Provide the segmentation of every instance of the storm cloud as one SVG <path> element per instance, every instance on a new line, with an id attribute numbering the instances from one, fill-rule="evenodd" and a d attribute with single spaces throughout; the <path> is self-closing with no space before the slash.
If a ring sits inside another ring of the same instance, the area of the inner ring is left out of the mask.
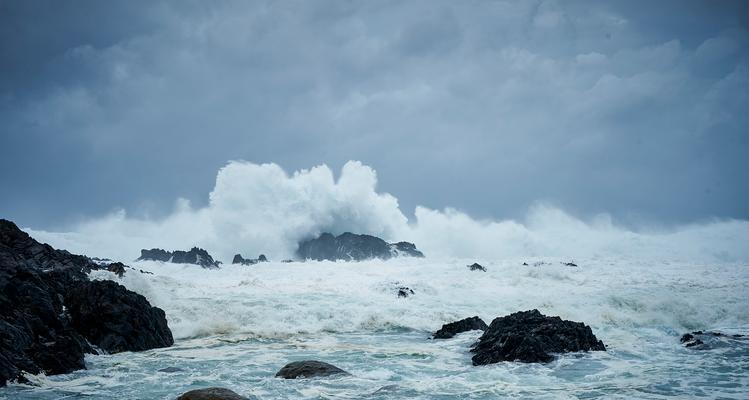
<path id="1" fill-rule="evenodd" d="M 230 160 L 276 163 L 288 171 L 325 164 L 336 172 L 349 160 L 359 160 L 377 171 L 380 190 L 396 195 L 407 218 L 418 204 L 437 210 L 451 205 L 479 218 L 518 218 L 539 201 L 561 207 L 574 215 L 589 216 L 604 212 L 625 223 L 684 223 L 713 218 L 749 219 L 749 56 L 749 8 L 745 2 L 670 1 L 642 2 L 471 1 L 350 2 L 346 1 L 278 2 L 0 1 L 0 213 L 24 226 L 51 230 L 122 207 L 134 216 L 160 218 L 171 212 L 176 198 L 188 198 L 195 207 L 207 206 L 217 173 Z"/>

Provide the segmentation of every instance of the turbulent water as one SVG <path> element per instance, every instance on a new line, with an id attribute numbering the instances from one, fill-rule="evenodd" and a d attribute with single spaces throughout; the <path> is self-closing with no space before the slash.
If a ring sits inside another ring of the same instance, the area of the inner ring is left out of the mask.
<path id="1" fill-rule="evenodd" d="M 142 294 L 165 311 L 176 340 L 174 347 L 137 353 L 87 356 L 87 370 L 59 376 L 30 376 L 33 385 L 13 384 L 0 391 L 0 398 L 21 399 L 99 398 L 104 399 L 171 399 L 190 389 L 217 385 L 263 399 L 389 399 L 412 398 L 432 399 L 555 398 L 701 398 L 746 399 L 749 395 L 749 345 L 740 343 L 717 350 L 691 350 L 678 343 L 681 333 L 701 328 L 749 335 L 749 265 L 740 263 L 686 263 L 617 258 L 576 259 L 577 268 L 560 264 L 567 259 L 437 260 L 428 258 L 352 263 L 266 263 L 248 267 L 228 265 L 219 270 L 206 270 L 196 266 L 153 262 L 131 263 L 134 267 L 151 271 L 153 275 L 128 272 L 122 280 L 107 272 L 94 272 L 94 279 L 113 279 Z M 429 340 L 429 334 L 447 322 L 477 314 L 488 322 L 495 317 L 536 307 L 545 314 L 588 323 L 609 351 L 563 355 L 549 365 L 508 363 L 472 367 L 468 349 L 480 332 L 466 332 L 450 340 Z M 314 359 L 330 362 L 350 372 L 353 376 L 321 380 L 283 380 L 272 377 L 288 361 Z M 416 294 L 407 298 L 398 298 L 397 286 L 409 286 Z M 479 260 L 489 271 L 472 273 L 465 266 Z M 177 373 L 158 372 L 165 367 L 180 367 Z"/>

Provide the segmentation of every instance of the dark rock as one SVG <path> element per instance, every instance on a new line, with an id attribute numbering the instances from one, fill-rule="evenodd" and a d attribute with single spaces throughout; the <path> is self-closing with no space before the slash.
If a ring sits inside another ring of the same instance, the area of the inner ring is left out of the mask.
<path id="1" fill-rule="evenodd" d="M 0 219 L 0 386 L 13 379 L 23 380 L 22 372 L 54 374 L 65 373 L 85 368 L 84 353 L 95 353 L 87 341 L 93 339 L 77 329 L 71 314 L 70 300 L 73 289 L 85 284 L 96 286 L 107 286 L 105 282 L 89 282 L 87 272 L 104 267 L 87 257 L 69 253 L 35 241 L 10 221 Z M 111 316 L 109 322 L 130 323 L 130 315 Z M 152 317 L 146 314 L 137 321 Z M 135 294 L 122 287 L 120 291 Z M 102 295 L 102 301 L 108 300 L 108 295 Z M 130 296 L 121 301 L 131 301 Z M 164 328 L 166 323 L 162 313 Z"/>
<path id="2" fill-rule="evenodd" d="M 123 263 L 119 262 L 114 262 L 116 263 L 111 263 L 107 265 L 106 264 L 106 269 L 111 272 L 115 273 L 118 277 L 123 277 L 123 276 L 125 272 L 125 267 L 126 267 Z"/>
<path id="3" fill-rule="evenodd" d="M 595 337 L 590 327 L 582 323 L 564 320 L 558 317 L 546 317 L 537 310 L 512 313 L 511 315 L 494 319 L 488 328 L 471 350 L 475 354 L 472 359 L 473 365 L 482 365 L 506 361 L 537 362 L 550 362 L 555 358 L 549 353 L 559 353 L 585 351 L 606 351 L 603 343 Z"/>
<path id="4" fill-rule="evenodd" d="M 275 376 L 287 379 L 308 378 L 330 376 L 330 375 L 343 374 L 349 375 L 347 372 L 333 365 L 324 362 L 312 360 L 308 360 L 306 361 L 299 361 L 290 363 L 284 366 Z"/>
<path id="5" fill-rule="evenodd" d="M 412 257 L 423 258 L 424 254 L 421 251 L 417 250 L 415 244 L 408 242 L 403 241 L 392 244 L 390 244 L 391 250 L 395 250 L 394 252 L 394 256 L 408 256 Z"/>
<path id="6" fill-rule="evenodd" d="M 749 338 L 739 334 L 727 334 L 715 331 L 696 331 L 684 334 L 680 339 L 680 342 L 684 344 L 686 348 L 693 348 L 700 350 L 708 350 L 720 348 L 744 348 L 749 342 Z"/>
<path id="7" fill-rule="evenodd" d="M 524 266 L 528 266 L 528 263 L 527 262 L 523 262 L 522 265 Z"/>
<path id="8" fill-rule="evenodd" d="M 295 261 L 291 259 L 285 259 L 280 262 L 285 263 L 292 263 Z"/>
<path id="9" fill-rule="evenodd" d="M 485 331 L 488 327 L 484 321 L 477 316 L 466 318 L 462 320 L 446 324 L 443 325 L 441 329 L 434 333 L 433 338 L 436 339 L 446 339 L 454 337 L 456 334 L 472 330 L 480 330 Z"/>
<path id="10" fill-rule="evenodd" d="M 265 255 L 261 254 L 259 256 L 257 259 L 245 259 L 240 255 L 242 254 L 236 254 L 232 260 L 232 264 L 252 265 L 256 264 L 260 262 L 268 262 L 268 261 Z"/>
<path id="11" fill-rule="evenodd" d="M 199 265 L 205 268 L 219 268 L 221 262 L 215 261 L 209 253 L 205 250 L 194 246 L 190 251 L 183 251 L 179 250 L 171 252 L 162 249 L 156 248 L 150 250 L 144 249 L 141 250 L 141 256 L 135 261 L 144 261 L 142 260 L 169 262 L 183 264 L 194 264 Z"/>
<path id="12" fill-rule="evenodd" d="M 578 267 L 578 265 L 573 262 L 562 262 L 563 265 L 570 267 Z"/>
<path id="13" fill-rule="evenodd" d="M 471 265 L 466 266 L 472 271 L 481 271 L 486 272 L 487 270 L 486 268 L 481 265 L 477 263 L 475 263 Z"/>
<path id="14" fill-rule="evenodd" d="M 319 237 L 301 242 L 298 247 L 297 257 L 302 260 L 358 261 L 377 258 L 382 259 L 388 259 L 399 256 L 423 257 L 422 253 L 411 243 L 401 242 L 389 244 L 376 236 L 355 234 L 346 232 L 336 237 L 329 233 L 323 233 Z"/>
<path id="15" fill-rule="evenodd" d="M 184 371 L 183 369 L 176 367 L 165 367 L 167 368 L 159 369 L 158 372 L 171 373 L 180 372 Z"/>
<path id="16" fill-rule="evenodd" d="M 215 387 L 210 388 L 199 389 L 186 392 L 177 398 L 177 400 L 248 400 L 248 399 L 228 389 Z"/>
<path id="17" fill-rule="evenodd" d="M 154 248 L 149 250 L 145 249 L 141 249 L 141 256 L 135 261 L 140 261 L 144 260 L 155 261 L 169 262 L 172 257 L 172 253 L 162 249 Z"/>
<path id="18" fill-rule="evenodd" d="M 164 311 L 150 305 L 143 295 L 135 293 L 112 281 L 81 281 L 71 286 L 65 295 L 65 302 L 70 314 L 73 327 L 93 344 L 111 353 L 126 351 L 138 351 L 171 346 L 174 341 L 167 324 Z"/>
<path id="19" fill-rule="evenodd" d="M 397 290 L 397 296 L 405 298 L 415 294 L 415 292 L 411 289 L 405 286 L 401 286 L 396 288 Z"/>

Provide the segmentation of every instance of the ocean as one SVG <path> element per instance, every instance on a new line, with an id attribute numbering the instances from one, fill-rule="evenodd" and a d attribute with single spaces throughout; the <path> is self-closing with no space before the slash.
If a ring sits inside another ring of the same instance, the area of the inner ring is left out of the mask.
<path id="1" fill-rule="evenodd" d="M 154 274 L 128 271 L 122 279 L 104 270 L 91 273 L 92 279 L 112 279 L 141 294 L 154 305 L 164 309 L 176 341 L 174 347 L 135 353 L 86 356 L 87 370 L 56 376 L 29 376 L 31 385 L 13 384 L 0 390 L 1 399 L 172 399 L 194 388 L 218 386 L 261 399 L 494 399 L 498 398 L 581 399 L 683 398 L 749 399 L 749 342 L 737 339 L 709 351 L 683 347 L 679 336 L 692 330 L 714 330 L 734 334 L 749 334 L 749 264 L 740 262 L 651 260 L 641 257 L 611 256 L 574 259 L 578 267 L 564 266 L 569 259 L 548 257 L 484 259 L 434 258 L 354 262 L 263 263 L 251 266 L 227 265 L 213 271 L 196 266 L 154 262 L 130 262 L 131 266 Z M 490 323 L 493 318 L 530 309 L 591 325 L 594 334 L 606 344 L 608 351 L 564 354 L 549 364 L 503 363 L 473 367 L 469 348 L 481 334 L 477 331 L 466 332 L 446 340 L 431 340 L 430 335 L 445 323 L 476 315 Z M 351 376 L 322 379 L 284 380 L 273 376 L 287 362 L 307 359 L 325 361 L 350 372 Z M 415 293 L 405 298 L 396 296 L 398 286 L 410 287 Z M 471 271 L 465 266 L 477 261 L 487 268 L 487 272 Z M 178 368 L 176 372 L 158 371 L 169 367 Z"/>

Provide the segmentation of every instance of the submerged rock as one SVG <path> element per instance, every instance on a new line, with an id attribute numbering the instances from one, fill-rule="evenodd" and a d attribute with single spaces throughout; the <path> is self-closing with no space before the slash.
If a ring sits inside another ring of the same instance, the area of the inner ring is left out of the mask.
<path id="1" fill-rule="evenodd" d="M 212 388 L 199 389 L 186 392 L 177 398 L 177 400 L 248 400 L 248 398 L 240 395 L 228 389 L 216 387 L 210 387 Z"/>
<path id="2" fill-rule="evenodd" d="M 109 286 L 118 284 L 108 281 L 88 281 L 87 272 L 106 267 L 85 256 L 75 255 L 36 241 L 10 221 L 0 219 L 0 386 L 13 379 L 23 380 L 23 372 L 35 374 L 43 372 L 49 375 L 64 373 L 85 368 L 84 353 L 95 353 L 87 341 L 96 342 L 90 331 L 80 331 L 71 312 L 78 294 L 78 288 L 83 286 L 100 289 L 102 293 L 96 300 L 106 304 L 117 298 L 123 307 L 130 307 L 142 313 L 150 306 L 146 300 L 134 301 L 132 295 L 139 296 L 121 286 L 113 294 Z M 160 316 L 148 312 L 133 319 L 133 314 L 113 314 L 91 326 L 104 331 L 112 324 L 116 327 L 131 324 L 137 329 L 145 322 L 162 324 L 168 330 L 162 310 L 159 321 L 150 321 Z M 122 350 L 138 350 L 138 348 L 125 346 Z M 97 308 L 96 303 L 85 307 Z"/>
<path id="3" fill-rule="evenodd" d="M 467 268 L 472 271 L 481 271 L 486 272 L 487 270 L 486 268 L 481 265 L 477 263 L 473 263 L 472 265 L 468 265 Z"/>
<path id="4" fill-rule="evenodd" d="M 408 287 L 404 286 L 400 286 L 396 288 L 397 292 L 397 296 L 400 297 L 405 298 L 415 294 L 413 290 Z"/>
<path id="5" fill-rule="evenodd" d="M 236 254 L 232 260 L 232 264 L 252 265 L 256 264 L 260 262 L 268 262 L 267 258 L 264 254 L 260 254 L 257 259 L 245 259 L 240 255 L 242 254 Z"/>
<path id="6" fill-rule="evenodd" d="M 689 348 L 694 348 L 698 350 L 709 350 L 717 348 L 722 348 L 746 345 L 749 344 L 749 336 L 737 334 L 727 334 L 715 331 L 696 331 L 684 334 L 679 341 Z"/>
<path id="7" fill-rule="evenodd" d="M 319 361 L 310 360 L 289 363 L 279 370 L 275 376 L 287 379 L 322 377 L 340 374 L 350 375 L 347 372 L 331 364 Z"/>
<path id="8" fill-rule="evenodd" d="M 433 338 L 436 339 L 446 339 L 454 337 L 456 334 L 472 330 L 480 330 L 485 331 L 488 327 L 484 321 L 477 316 L 466 318 L 462 320 L 446 324 L 443 325 L 439 330 L 434 333 Z"/>
<path id="9" fill-rule="evenodd" d="M 221 262 L 214 260 L 212 256 L 205 250 L 194 246 L 190 251 L 183 251 L 179 250 L 171 252 L 162 249 L 156 248 L 148 250 L 143 248 L 141 251 L 141 256 L 135 261 L 156 261 L 169 262 L 181 264 L 194 264 L 199 265 L 205 268 L 219 268 Z"/>
<path id="10" fill-rule="evenodd" d="M 494 319 L 488 328 L 471 350 L 475 354 L 472 359 L 473 365 L 482 365 L 506 361 L 535 362 L 551 362 L 554 358 L 551 353 L 560 353 L 584 351 L 605 351 L 605 347 L 602 341 L 598 340 L 592 332 L 591 328 L 583 323 L 563 320 L 559 317 L 549 317 L 542 314 L 537 310 L 531 310 L 512 314 Z"/>
<path id="11" fill-rule="evenodd" d="M 319 237 L 298 243 L 297 257 L 302 260 L 359 261 L 377 258 L 384 260 L 400 256 L 423 257 L 422 253 L 416 249 L 414 244 L 406 242 L 401 242 L 390 244 L 375 236 L 347 232 L 337 236 L 327 233 L 323 233 Z"/>
<path id="12" fill-rule="evenodd" d="M 168 367 L 160 369 L 159 368 L 158 372 L 171 373 L 180 372 L 184 371 L 184 370 L 178 367 Z"/>

